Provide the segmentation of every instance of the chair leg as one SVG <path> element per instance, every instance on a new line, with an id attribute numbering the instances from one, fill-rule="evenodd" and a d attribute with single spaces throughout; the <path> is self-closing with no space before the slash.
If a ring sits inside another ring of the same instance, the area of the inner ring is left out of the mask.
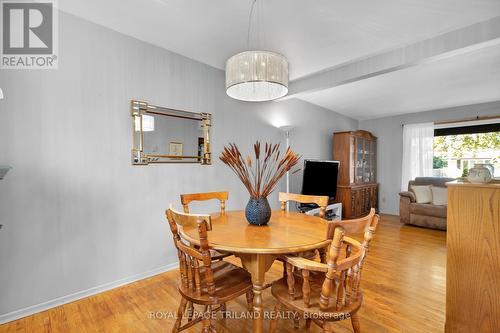
<path id="1" fill-rule="evenodd" d="M 312 320 L 309 318 L 307 318 L 306 321 L 306 329 L 308 330 L 310 329 Z"/>
<path id="2" fill-rule="evenodd" d="M 286 262 L 282 262 L 283 266 L 283 278 L 287 278 Z"/>
<path id="3" fill-rule="evenodd" d="M 294 323 L 294 329 L 297 330 L 299 329 L 300 323 L 299 317 L 298 315 L 294 315 L 293 321 Z"/>
<path id="4" fill-rule="evenodd" d="M 211 317 L 212 313 L 211 310 L 211 306 L 207 305 L 208 306 L 205 306 L 203 315 L 202 324 L 202 332 L 205 333 L 211 333 Z"/>
<path id="5" fill-rule="evenodd" d="M 225 319 L 226 317 L 226 303 L 222 303 L 220 306 L 220 310 L 222 314 L 222 318 Z"/>
<path id="6" fill-rule="evenodd" d="M 248 309 L 249 311 L 253 311 L 253 292 L 254 291 L 250 290 L 246 292 L 246 297 Z"/>
<path id="7" fill-rule="evenodd" d="M 352 315 L 351 313 L 351 322 L 353 329 L 355 333 L 359 333 L 361 332 L 360 325 L 359 317 L 357 313 L 353 313 Z"/>
<path id="8" fill-rule="evenodd" d="M 191 322 L 193 318 L 194 312 L 194 306 L 192 302 L 188 302 L 187 305 L 187 316 L 188 322 Z"/>
<path id="9" fill-rule="evenodd" d="M 212 333 L 217 333 L 217 331 L 214 324 L 210 321 L 209 329 L 209 332 Z M 212 310 L 210 312 L 211 318 L 210 316 L 210 320 L 213 318 L 216 318 L 216 311 Z M 224 305 L 225 307 L 225 302 Z"/>
<path id="10" fill-rule="evenodd" d="M 278 320 L 278 313 L 281 309 L 281 303 L 279 302 L 277 302 L 274 309 L 273 316 L 271 319 L 269 331 L 269 333 L 275 333 L 276 331 Z"/>
<path id="11" fill-rule="evenodd" d="M 178 309 L 176 321 L 172 330 L 172 333 L 178 333 L 180 328 L 184 312 L 187 304 L 187 300 L 183 298 L 182 298 Z"/>

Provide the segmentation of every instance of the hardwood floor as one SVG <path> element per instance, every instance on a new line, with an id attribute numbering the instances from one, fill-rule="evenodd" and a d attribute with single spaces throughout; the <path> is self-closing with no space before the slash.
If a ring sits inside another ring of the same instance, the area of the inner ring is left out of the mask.
<path id="1" fill-rule="evenodd" d="M 383 215 L 365 265 L 361 284 L 364 294 L 364 301 L 359 313 L 362 332 L 368 333 L 381 332 L 423 332 L 428 333 L 444 331 L 445 309 L 445 288 L 446 232 L 400 225 L 396 216 Z M 143 280 L 109 291 L 5 324 L 0 326 L 0 332 L 166 332 L 170 332 L 175 319 L 168 318 L 168 312 L 175 313 L 180 300 L 176 287 L 179 272 L 175 270 Z M 251 320 L 234 318 L 220 319 L 220 313 L 216 326 L 218 332 L 251 332 Z M 294 330 L 292 320 L 280 320 L 277 332 L 300 332 L 305 330 L 303 321 L 299 330 Z M 234 302 L 228 303 L 228 311 L 246 311 L 246 300 L 243 295 Z M 266 280 L 272 281 L 282 275 L 281 263 L 276 262 L 266 276 Z M 271 311 L 275 303 L 268 289 L 264 293 L 264 309 Z M 349 319 L 336 325 L 335 333 L 352 332 Z M 202 326 L 196 326 L 184 332 L 199 332 Z M 322 331 L 313 324 L 310 332 Z M 269 320 L 265 320 L 266 332 L 269 325 Z"/>

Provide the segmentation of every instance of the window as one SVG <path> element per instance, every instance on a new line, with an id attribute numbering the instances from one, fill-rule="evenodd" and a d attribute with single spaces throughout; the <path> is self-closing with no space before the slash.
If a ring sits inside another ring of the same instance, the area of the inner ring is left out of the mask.
<path id="1" fill-rule="evenodd" d="M 433 147 L 434 154 L 433 159 L 433 176 L 439 176 L 450 177 L 454 178 L 467 176 L 468 170 L 476 164 L 489 164 L 493 166 L 494 170 L 494 177 L 500 177 L 500 122 L 493 124 L 488 124 L 467 126 L 440 128 L 435 128 Z"/>

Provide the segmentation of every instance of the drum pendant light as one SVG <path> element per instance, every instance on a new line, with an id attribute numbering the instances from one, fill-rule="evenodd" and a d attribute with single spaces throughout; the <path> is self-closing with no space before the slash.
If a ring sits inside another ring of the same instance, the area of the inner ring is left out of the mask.
<path id="1" fill-rule="evenodd" d="M 239 53 L 233 56 L 226 61 L 226 91 L 227 95 L 235 99 L 245 101 L 256 102 L 273 100 L 284 96 L 288 93 L 289 71 L 289 66 L 287 58 L 275 52 L 258 50 L 252 50 Z M 250 13 L 247 44 L 249 45 L 252 16 L 253 11 L 256 0 L 252 4 Z"/>

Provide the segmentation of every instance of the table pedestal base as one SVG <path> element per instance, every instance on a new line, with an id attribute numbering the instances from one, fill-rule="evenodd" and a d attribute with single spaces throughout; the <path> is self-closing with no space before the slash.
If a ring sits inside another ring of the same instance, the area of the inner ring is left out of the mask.
<path id="1" fill-rule="evenodd" d="M 243 266 L 252 276 L 253 290 L 254 295 L 253 306 L 254 315 L 253 324 L 253 333 L 263 333 L 263 322 L 262 299 L 262 291 L 264 288 L 265 278 L 265 274 L 270 268 L 276 258 L 276 255 L 262 254 L 236 254 L 234 255 L 240 258 Z"/>

